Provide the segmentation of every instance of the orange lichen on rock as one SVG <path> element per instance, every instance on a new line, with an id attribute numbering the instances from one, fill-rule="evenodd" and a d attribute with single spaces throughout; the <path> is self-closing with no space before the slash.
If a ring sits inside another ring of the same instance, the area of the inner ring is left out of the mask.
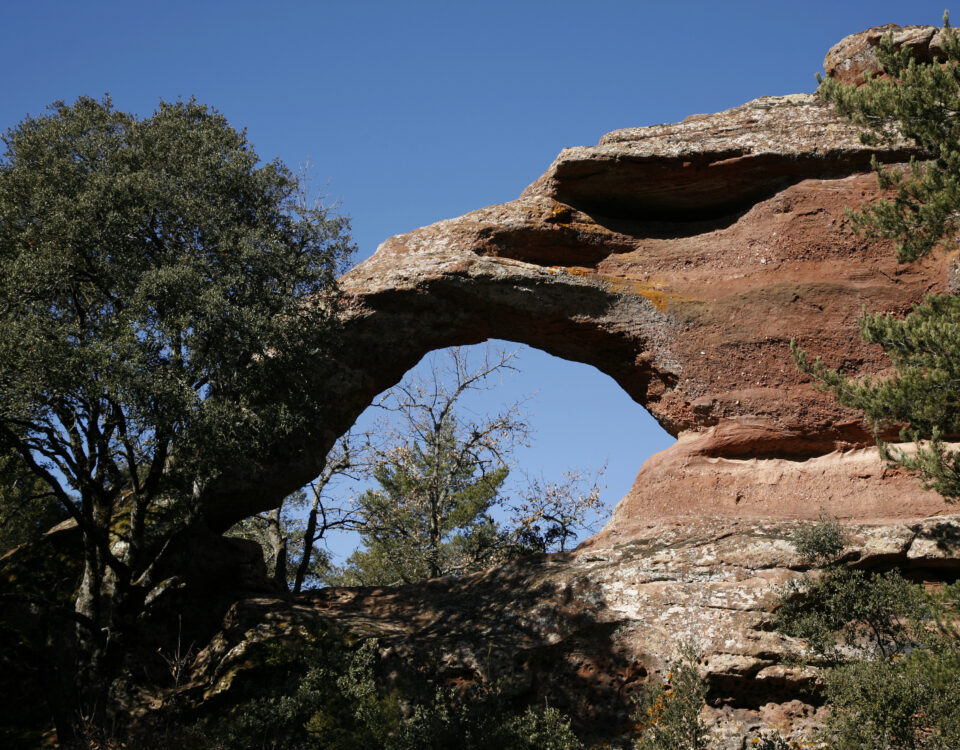
<path id="1" fill-rule="evenodd" d="M 616 276 L 599 272 L 589 268 L 570 266 L 560 268 L 556 268 L 576 276 L 599 282 L 609 292 L 615 294 L 625 294 L 644 297 L 650 301 L 659 312 L 665 312 L 671 303 L 679 301 L 692 301 L 692 299 L 675 293 L 663 291 L 654 285 L 624 276 Z"/>

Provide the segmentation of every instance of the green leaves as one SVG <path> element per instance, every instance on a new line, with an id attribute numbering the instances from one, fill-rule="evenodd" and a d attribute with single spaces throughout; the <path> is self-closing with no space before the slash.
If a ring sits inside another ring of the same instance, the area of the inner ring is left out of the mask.
<path id="1" fill-rule="evenodd" d="M 70 106 L 58 101 L 46 115 L 28 118 L 1 136 L 5 150 L 0 160 L 0 456 L 11 449 L 68 512 L 82 531 L 84 571 L 76 598 L 77 619 L 84 623 L 78 647 L 78 715 L 103 712 L 145 602 L 163 586 L 157 573 L 184 529 L 203 515 L 205 491 L 234 466 L 258 460 L 278 436 L 317 428 L 320 405 L 302 375 L 310 364 L 315 366 L 334 337 L 335 276 L 352 247 L 346 221 L 318 203 L 307 205 L 299 180 L 279 162 L 262 164 L 243 132 L 233 129 L 219 112 L 194 102 L 161 103 L 146 119 L 115 111 L 110 101 L 82 97 Z"/>
<path id="2" fill-rule="evenodd" d="M 949 499 L 960 498 L 960 458 L 944 444 L 944 436 L 960 433 L 960 392 L 956 386 L 960 381 L 960 296 L 929 296 L 904 319 L 888 314 L 862 314 L 859 323 L 864 340 L 881 345 L 890 356 L 897 373 L 887 378 L 851 380 L 843 372 L 830 369 L 819 359 L 811 362 L 806 353 L 793 344 L 792 351 L 798 367 L 813 376 L 823 389 L 833 392 L 841 403 L 862 410 L 878 432 L 887 426 L 900 426 L 902 440 L 919 441 L 914 451 L 903 451 L 879 440 L 884 457 L 911 470 L 918 471 L 925 485 Z"/>
<path id="3" fill-rule="evenodd" d="M 378 486 L 356 499 L 358 525 L 365 549 L 356 550 L 334 580 L 349 585 L 391 585 L 471 572 L 487 567 L 508 544 L 508 535 L 491 516 L 491 510 L 504 502 L 500 492 L 509 472 L 505 459 L 512 447 L 526 438 L 528 431 L 517 403 L 497 415 L 479 420 L 464 418 L 463 400 L 471 391 L 487 389 L 490 378 L 509 368 L 514 354 L 488 351 L 483 362 L 475 366 L 464 351 L 453 348 L 444 359 L 444 367 L 434 358 L 432 371 L 422 379 L 404 380 L 378 403 L 381 408 L 396 413 L 401 427 L 393 429 L 373 461 L 372 476 Z"/>
<path id="4" fill-rule="evenodd" d="M 243 133 L 232 129 L 220 113 L 191 101 L 162 104 L 145 120 L 113 110 L 111 102 L 82 98 L 72 105 L 56 103 L 47 115 L 28 119 L 2 136 L 6 151 L 0 166 L 0 420 L 26 426 L 31 450 L 46 446 L 59 470 L 69 469 L 64 414 L 75 414 L 103 440 L 98 455 L 86 455 L 87 462 L 114 461 L 120 435 L 112 424 L 122 420 L 138 462 L 149 461 L 158 441 L 176 441 L 179 467 L 210 476 L 224 455 L 255 451 L 258 438 L 308 422 L 310 417 L 259 399 L 262 394 L 296 385 L 287 370 L 326 342 L 332 325 L 320 305 L 302 310 L 304 299 L 331 289 L 338 267 L 351 249 L 346 220 L 318 205 L 306 208 L 296 176 L 276 161 L 262 165 Z M 79 475 L 70 481 L 74 491 L 82 483 Z"/>
<path id="5" fill-rule="evenodd" d="M 701 678 L 697 666 L 698 652 L 691 644 L 685 644 L 680 647 L 678 657 L 671 663 L 664 683 L 645 685 L 637 700 L 637 709 L 633 718 L 640 733 L 633 746 L 635 750 L 705 750 L 710 745 L 706 725 L 700 716 L 707 694 L 707 686 Z"/>
<path id="6" fill-rule="evenodd" d="M 496 524 L 489 515 L 491 508 L 500 502 L 499 493 L 509 471 L 505 465 L 483 472 L 478 461 L 455 434 L 451 420 L 445 419 L 438 426 L 438 430 L 424 441 L 395 447 L 374 467 L 373 476 L 381 489 L 367 491 L 358 501 L 362 523 L 361 535 L 366 548 L 351 555 L 346 573 L 367 585 L 411 582 L 446 574 L 467 572 L 481 567 L 499 547 L 500 539 Z"/>

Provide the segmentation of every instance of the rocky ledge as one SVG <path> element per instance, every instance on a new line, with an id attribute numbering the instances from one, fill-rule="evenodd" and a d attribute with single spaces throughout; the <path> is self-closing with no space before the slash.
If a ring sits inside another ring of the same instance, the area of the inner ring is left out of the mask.
<path id="1" fill-rule="evenodd" d="M 739 748 L 747 733 L 768 727 L 798 737 L 818 722 L 821 701 L 816 670 L 804 664 L 804 646 L 767 626 L 779 592 L 792 577 L 818 575 L 790 544 L 799 522 L 774 519 L 706 518 L 649 522 L 634 531 L 629 542 L 604 545 L 594 541 L 574 553 L 523 559 L 481 574 L 384 589 L 326 589 L 294 598 L 254 598 L 236 603 L 227 616 L 224 628 L 198 657 L 184 692 L 203 690 L 207 700 L 234 689 L 259 667 L 254 655 L 259 644 L 322 633 L 332 624 L 362 638 L 376 638 L 390 672 L 399 676 L 424 654 L 437 658 L 443 675 L 455 683 L 503 677 L 517 701 L 548 704 L 570 712 L 584 737 L 603 742 L 630 735 L 631 695 L 648 679 L 661 679 L 679 644 L 692 643 L 703 655 L 698 666 L 709 687 L 707 719 L 724 747 Z M 868 570 L 901 569 L 907 577 L 934 584 L 960 575 L 960 515 L 913 523 L 848 525 L 843 559 L 849 565 Z"/>

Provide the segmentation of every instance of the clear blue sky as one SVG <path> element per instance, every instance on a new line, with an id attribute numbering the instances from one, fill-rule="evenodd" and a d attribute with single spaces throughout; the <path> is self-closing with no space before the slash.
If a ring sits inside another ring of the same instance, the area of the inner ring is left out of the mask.
<path id="1" fill-rule="evenodd" d="M 812 91 L 826 50 L 845 35 L 884 23 L 940 23 L 943 0 L 724 1 L 454 2 L 169 1 L 153 3 L 2 0 L 0 7 L 0 125 L 4 130 L 53 101 L 109 92 L 120 109 L 149 115 L 158 100 L 192 96 L 221 110 L 236 127 L 244 127 L 262 158 L 279 157 L 292 166 L 311 159 L 318 178 L 351 216 L 362 259 L 388 236 L 511 198 L 540 175 L 563 147 L 596 143 L 602 134 L 617 128 L 674 121 L 693 113 L 716 111 L 765 95 Z M 613 502 L 627 490 L 642 459 L 671 440 L 603 374 L 535 352 L 524 353 L 523 370 L 501 397 L 540 391 L 532 404 L 538 436 L 535 448 L 518 457 L 530 471 L 555 475 L 571 464 L 596 467 L 609 458 L 608 497 Z"/>

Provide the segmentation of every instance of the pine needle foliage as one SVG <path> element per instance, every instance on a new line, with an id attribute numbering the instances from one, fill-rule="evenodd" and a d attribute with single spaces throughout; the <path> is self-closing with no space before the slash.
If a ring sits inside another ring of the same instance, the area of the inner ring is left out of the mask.
<path id="1" fill-rule="evenodd" d="M 836 105 L 837 111 L 866 128 L 861 139 L 870 144 L 902 137 L 916 142 L 930 158 L 912 159 L 908 167 L 883 168 L 874 160 L 881 187 L 894 191 L 893 199 L 879 199 L 860 211 L 849 211 L 855 229 L 867 237 L 895 239 L 897 256 L 904 263 L 922 258 L 938 247 L 953 247 L 960 217 L 960 41 L 944 15 L 945 27 L 936 37 L 943 54 L 929 62 L 919 62 L 908 49 L 897 49 L 889 34 L 876 49 L 885 74 L 857 87 L 830 80 L 821 80 L 820 96 Z M 960 455 L 945 443 L 960 430 L 960 297 L 951 294 L 928 297 L 903 319 L 892 314 L 863 312 L 858 324 L 864 341 L 878 344 L 889 354 L 896 373 L 887 379 L 851 379 L 841 371 L 830 369 L 821 359 L 813 359 L 793 342 L 791 347 L 798 368 L 812 375 L 822 388 L 833 392 L 842 404 L 863 410 L 878 435 L 889 428 L 901 428 L 900 439 L 916 443 L 915 452 L 897 449 L 877 437 L 884 459 L 918 473 L 924 486 L 953 501 L 960 497 Z"/>
<path id="2" fill-rule="evenodd" d="M 895 239 L 898 256 L 902 261 L 913 261 L 927 254 L 939 243 L 951 243 L 958 226 L 958 208 L 960 204 L 960 68 L 960 40 L 949 24 L 949 15 L 944 14 L 944 28 L 935 38 L 942 52 L 930 62 L 920 62 L 909 48 L 897 49 L 892 34 L 886 35 L 875 50 L 885 75 L 872 78 L 860 87 L 842 84 L 833 79 L 821 79 L 818 94 L 835 105 L 837 112 L 865 128 L 860 140 L 871 145 L 903 138 L 916 143 L 928 155 L 927 159 L 912 159 L 907 170 L 897 167 L 885 169 L 875 160 L 874 165 L 882 187 L 896 190 L 893 200 L 878 200 L 862 211 L 852 213 L 855 228 L 869 237 Z"/>

